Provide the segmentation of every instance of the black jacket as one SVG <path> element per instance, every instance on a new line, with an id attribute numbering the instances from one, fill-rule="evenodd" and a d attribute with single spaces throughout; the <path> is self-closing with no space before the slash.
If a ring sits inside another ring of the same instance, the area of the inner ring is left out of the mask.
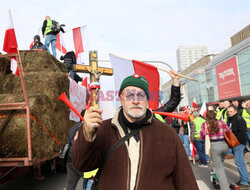
<path id="1" fill-rule="evenodd" d="M 160 108 L 154 111 L 165 112 L 172 112 L 176 109 L 179 104 L 181 100 L 180 87 L 177 87 L 172 85 L 171 90 L 171 95 L 169 101 Z M 161 116 L 164 118 L 167 116 Z"/>
<path id="2" fill-rule="evenodd" d="M 240 144 L 246 145 L 246 136 L 247 128 L 245 120 L 239 115 L 237 114 L 232 117 L 229 117 L 227 121 L 227 125 L 230 127 L 231 127 L 232 132 L 234 133 L 238 140 L 239 140 Z"/>
<path id="3" fill-rule="evenodd" d="M 177 135 L 179 133 L 180 123 L 179 125 L 178 119 L 174 118 L 171 123 L 171 127 L 177 132 Z"/>
<path id="4" fill-rule="evenodd" d="M 46 46 L 42 43 L 40 42 L 38 42 L 34 44 L 31 48 L 32 50 L 39 49 L 47 50 Z"/>
<path id="5" fill-rule="evenodd" d="M 73 64 L 76 64 L 76 57 L 74 52 L 72 51 L 67 52 L 63 57 L 62 55 L 60 58 L 60 60 L 64 60 L 64 63 L 67 67 L 69 72 L 69 69 L 73 69 Z"/>
<path id="6" fill-rule="evenodd" d="M 70 129 L 68 137 L 68 142 L 67 142 L 69 145 L 68 153 L 67 158 L 67 162 L 72 162 L 72 146 L 74 142 L 74 137 L 76 133 L 79 129 L 81 125 L 81 122 L 76 123 L 71 129 Z"/>

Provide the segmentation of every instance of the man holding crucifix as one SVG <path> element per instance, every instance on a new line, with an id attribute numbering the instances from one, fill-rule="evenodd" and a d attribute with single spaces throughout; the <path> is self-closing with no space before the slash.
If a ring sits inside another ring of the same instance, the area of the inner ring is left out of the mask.
<path id="1" fill-rule="evenodd" d="M 198 190 L 194 175 L 182 143 L 176 133 L 166 124 L 154 118 L 152 112 L 148 107 L 149 94 L 148 81 L 143 77 L 135 74 L 124 79 L 120 87 L 119 93 L 121 106 L 113 118 L 103 121 L 101 116 L 102 110 L 94 106 L 85 111 L 84 122 L 80 128 L 77 140 L 73 145 L 72 154 L 73 163 L 78 170 L 83 171 L 89 171 L 100 167 L 98 189 L 117 189 L 121 190 L 130 189 L 161 189 L 194 190 Z M 118 142 L 122 138 L 128 138 L 116 150 L 111 153 L 107 160 L 105 158 L 111 147 Z"/>

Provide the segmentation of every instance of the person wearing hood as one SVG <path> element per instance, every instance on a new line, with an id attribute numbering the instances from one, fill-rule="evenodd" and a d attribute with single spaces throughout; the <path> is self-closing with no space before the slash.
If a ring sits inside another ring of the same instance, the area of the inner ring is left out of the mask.
<path id="1" fill-rule="evenodd" d="M 130 138 L 114 151 L 106 162 L 100 174 L 98 189 L 117 189 L 121 190 L 130 189 L 136 189 L 140 190 L 153 189 L 186 190 L 199 190 L 190 164 L 184 148 L 181 141 L 175 131 L 168 125 L 153 117 L 152 110 L 148 109 L 149 92 L 148 81 L 143 77 L 135 74 L 124 79 L 120 87 L 119 93 L 121 106 L 113 118 L 103 121 L 101 116 L 102 110 L 91 106 L 85 113 L 84 118 L 85 121 L 79 130 L 78 137 L 73 145 L 72 152 L 72 157 L 73 163 L 78 170 L 83 171 L 89 171 L 100 167 L 106 155 L 112 146 L 127 134 L 135 131 L 135 135 Z"/>
<path id="2" fill-rule="evenodd" d="M 34 43 L 33 41 L 32 45 L 30 49 L 33 50 L 39 50 L 37 49 L 42 50 L 47 50 L 46 46 L 40 41 L 40 36 L 39 35 L 35 35 L 34 38 Z"/>

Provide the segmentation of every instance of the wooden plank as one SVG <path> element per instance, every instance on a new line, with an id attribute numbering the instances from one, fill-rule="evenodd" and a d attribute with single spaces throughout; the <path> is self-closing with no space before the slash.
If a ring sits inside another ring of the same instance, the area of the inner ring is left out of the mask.
<path id="1" fill-rule="evenodd" d="M 76 64 L 74 67 L 74 71 L 78 72 L 89 73 L 89 71 L 93 70 L 91 68 L 91 66 L 82 65 Z M 99 73 L 103 72 L 105 75 L 112 76 L 113 74 L 113 69 L 110 68 L 98 67 L 98 73 Z M 104 72 L 103 71 L 104 69 Z"/>
<path id="2" fill-rule="evenodd" d="M 14 53 L 10 54 L 2 54 L 1 53 L 0 58 L 9 57 L 14 57 L 18 55 L 17 53 Z"/>
<path id="3" fill-rule="evenodd" d="M 26 109 L 26 102 L 23 102 L 19 103 L 14 103 L 0 104 L 0 110 L 9 110 L 22 109 Z"/>

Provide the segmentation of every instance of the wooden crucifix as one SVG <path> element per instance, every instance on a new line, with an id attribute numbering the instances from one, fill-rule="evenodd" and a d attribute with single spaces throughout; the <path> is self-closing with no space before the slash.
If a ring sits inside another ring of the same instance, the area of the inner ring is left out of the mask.
<path id="1" fill-rule="evenodd" d="M 87 65 L 82 65 L 76 64 L 74 67 L 74 71 L 79 72 L 85 73 L 89 73 L 90 74 L 90 78 L 91 96 L 91 106 L 97 107 L 98 109 L 99 105 L 99 102 L 97 98 L 98 97 L 99 87 L 97 86 L 101 86 L 99 84 L 100 76 L 103 75 L 107 75 L 112 76 L 113 74 L 113 69 L 110 68 L 98 67 L 98 58 L 97 51 L 90 51 L 89 54 L 89 62 L 90 64 L 86 66 Z"/>

